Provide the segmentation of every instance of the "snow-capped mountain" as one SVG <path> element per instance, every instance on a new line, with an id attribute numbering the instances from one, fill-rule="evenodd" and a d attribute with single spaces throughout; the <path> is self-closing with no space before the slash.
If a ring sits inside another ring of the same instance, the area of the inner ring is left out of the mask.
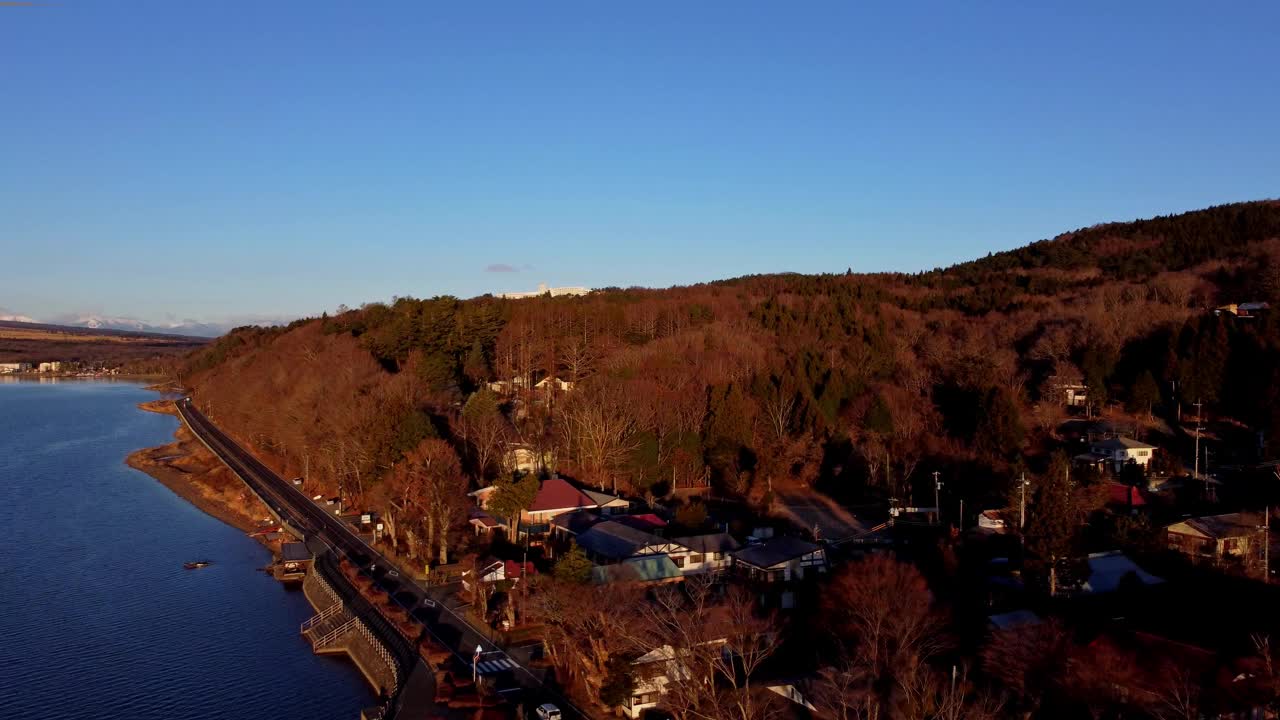
<path id="1" fill-rule="evenodd" d="M 190 319 L 169 319 L 156 322 L 143 321 L 136 318 L 95 313 L 73 313 L 49 316 L 31 317 L 0 306 L 0 321 L 45 324 L 87 329 L 182 335 L 196 337 L 218 337 L 240 325 L 261 325 L 268 326 L 286 324 L 293 317 L 266 315 L 231 317 L 223 322 L 207 322 Z"/>
<path id="2" fill-rule="evenodd" d="M 163 333 L 207 337 L 214 337 L 224 334 L 229 328 L 222 325 L 188 320 L 160 323 L 148 323 L 134 318 L 105 316 L 94 314 L 86 314 L 77 316 L 57 319 L 57 324 L 69 326 L 96 329 L 123 330 L 137 332 Z"/>

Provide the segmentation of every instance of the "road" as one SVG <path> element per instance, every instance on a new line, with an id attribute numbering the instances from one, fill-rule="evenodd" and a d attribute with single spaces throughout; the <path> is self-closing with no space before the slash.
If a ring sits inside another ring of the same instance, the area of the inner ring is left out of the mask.
<path id="1" fill-rule="evenodd" d="M 500 691 L 529 708 L 544 702 L 551 702 L 559 706 L 570 720 L 587 716 L 546 683 L 546 670 L 528 668 L 529 653 L 517 651 L 510 654 L 493 643 L 447 606 L 445 594 L 438 589 L 430 591 L 408 577 L 389 577 L 386 572 L 394 566 L 378 551 L 365 543 L 347 524 L 311 500 L 296 486 L 282 478 L 220 430 L 193 405 L 188 397 L 175 403 L 182 418 L 193 432 L 277 513 L 281 520 L 305 535 L 309 545 L 319 541 L 373 577 L 443 646 L 451 649 L 462 666 L 470 670 L 476 648 L 481 652 L 480 667 Z M 407 640 L 376 611 L 371 609 L 373 630 L 387 643 L 390 650 L 405 661 L 405 676 L 417 657 Z"/>

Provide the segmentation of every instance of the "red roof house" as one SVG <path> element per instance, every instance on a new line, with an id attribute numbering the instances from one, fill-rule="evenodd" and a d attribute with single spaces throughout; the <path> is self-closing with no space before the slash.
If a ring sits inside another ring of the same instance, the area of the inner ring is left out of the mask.
<path id="1" fill-rule="evenodd" d="M 584 509 L 598 508 L 598 504 L 589 496 L 563 479 L 551 478 L 542 483 L 537 494 L 529 508 L 522 516 L 522 523 L 529 525 L 548 524 L 551 519 L 559 515 Z"/>

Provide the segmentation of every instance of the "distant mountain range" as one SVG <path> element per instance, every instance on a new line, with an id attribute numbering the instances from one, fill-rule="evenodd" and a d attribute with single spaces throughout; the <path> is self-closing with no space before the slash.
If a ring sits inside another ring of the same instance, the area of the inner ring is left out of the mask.
<path id="1" fill-rule="evenodd" d="M 41 320 L 0 308 L 0 322 L 12 322 L 37 324 L 44 323 L 69 328 L 78 328 L 94 330 L 112 330 L 154 334 L 179 335 L 206 338 L 218 337 L 226 333 L 234 326 L 230 323 L 211 323 L 188 320 L 159 323 L 150 323 L 134 318 L 93 314 L 63 315 Z"/>
<path id="2" fill-rule="evenodd" d="M 127 317 L 114 317 L 91 314 L 72 317 L 57 318 L 55 324 L 71 327 L 76 327 L 99 330 L 120 330 L 144 333 L 174 334 L 201 337 L 214 337 L 222 335 L 231 328 L 221 324 L 199 322 L 192 320 L 155 324 Z"/>

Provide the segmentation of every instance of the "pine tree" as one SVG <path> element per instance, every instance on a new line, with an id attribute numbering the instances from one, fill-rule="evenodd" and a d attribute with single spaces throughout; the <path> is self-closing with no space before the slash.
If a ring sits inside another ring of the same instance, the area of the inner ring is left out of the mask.
<path id="1" fill-rule="evenodd" d="M 592 564 L 584 552 L 577 544 L 573 543 L 570 548 L 556 563 L 553 569 L 553 574 L 556 579 L 562 582 L 585 585 L 590 582 L 591 576 Z"/>

